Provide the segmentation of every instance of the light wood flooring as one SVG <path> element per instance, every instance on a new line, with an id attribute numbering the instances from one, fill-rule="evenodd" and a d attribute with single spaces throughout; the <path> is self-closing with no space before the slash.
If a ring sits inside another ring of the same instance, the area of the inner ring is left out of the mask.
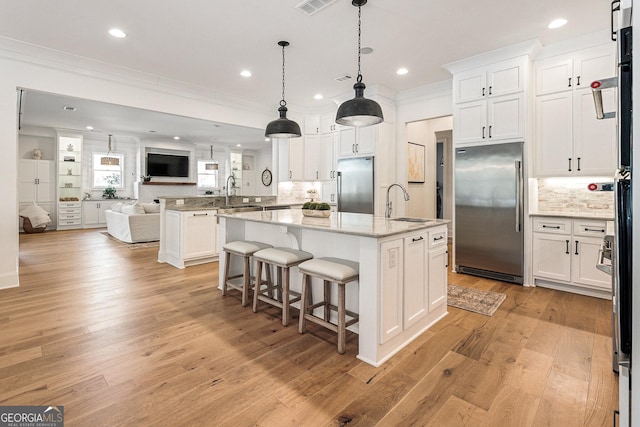
<path id="1" fill-rule="evenodd" d="M 283 328 L 275 310 L 263 308 L 258 314 L 241 307 L 235 294 L 223 298 L 217 288 L 217 262 L 181 270 L 156 262 L 157 248 L 131 249 L 100 234 L 99 229 L 20 235 L 20 288 L 0 290 L 0 405 L 64 405 L 67 426 L 547 426 L 611 426 L 617 402 L 617 378 L 611 370 L 610 302 L 541 288 L 530 288 L 450 273 L 450 283 L 507 293 L 507 299 L 492 318 L 449 307 L 449 315 L 381 367 L 375 368 L 357 360 L 357 336 L 348 333 L 346 355 L 337 354 L 332 333 L 310 324 L 305 335 L 299 335 L 295 323 Z"/>

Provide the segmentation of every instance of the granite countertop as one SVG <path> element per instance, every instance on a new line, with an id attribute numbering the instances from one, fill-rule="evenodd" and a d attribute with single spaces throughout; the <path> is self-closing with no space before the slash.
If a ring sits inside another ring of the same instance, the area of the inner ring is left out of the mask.
<path id="1" fill-rule="evenodd" d="M 447 224 L 450 220 L 432 219 L 425 219 L 425 222 L 411 222 L 399 221 L 369 214 L 363 214 L 339 212 L 332 212 L 329 218 L 311 217 L 304 217 L 300 209 L 284 209 L 286 210 L 260 211 L 226 214 L 216 214 L 221 217 L 247 221 L 283 225 L 290 227 L 313 229 L 344 234 L 378 238 L 425 229 Z"/>
<path id="2" fill-rule="evenodd" d="M 225 208 L 228 206 L 208 206 L 178 205 L 174 205 L 176 206 L 167 207 L 166 210 L 181 211 L 201 211 L 216 210 Z M 257 202 L 245 204 L 252 207 L 260 207 L 273 208 L 281 206 L 286 207 L 290 207 L 290 204 L 284 204 L 276 203 L 268 204 Z M 241 207 L 244 205 L 234 205 L 234 207 Z M 261 212 L 260 210 L 256 212 Z"/>
<path id="3" fill-rule="evenodd" d="M 583 219 L 588 219 L 610 221 L 614 221 L 614 214 L 596 213 L 567 212 L 535 212 L 528 215 L 533 216 L 558 217 L 562 218 Z"/>

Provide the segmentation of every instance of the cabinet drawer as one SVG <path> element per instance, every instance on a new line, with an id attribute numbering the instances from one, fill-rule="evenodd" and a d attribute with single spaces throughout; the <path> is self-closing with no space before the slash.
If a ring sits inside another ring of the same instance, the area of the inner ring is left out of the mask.
<path id="1" fill-rule="evenodd" d="M 59 209 L 66 208 L 81 208 L 81 202 L 63 202 L 59 203 Z"/>
<path id="2" fill-rule="evenodd" d="M 592 220 L 574 220 L 573 227 L 573 234 L 577 236 L 583 236 L 604 237 L 606 230 L 606 221 Z"/>
<path id="3" fill-rule="evenodd" d="M 70 220 L 81 219 L 81 214 L 79 213 L 61 213 L 63 212 L 59 213 L 59 219 L 62 220 Z"/>
<path id="4" fill-rule="evenodd" d="M 58 224 L 61 226 L 77 225 L 77 226 L 81 225 L 81 220 L 80 218 L 76 219 L 65 219 L 61 218 L 58 220 Z"/>
<path id="5" fill-rule="evenodd" d="M 441 230 L 431 231 L 429 234 L 429 248 L 432 248 L 440 246 L 445 246 L 447 243 L 447 232 L 446 228 Z"/>
<path id="6" fill-rule="evenodd" d="M 63 214 L 81 214 L 81 209 L 77 208 L 59 208 L 58 212 L 62 215 Z"/>
<path id="7" fill-rule="evenodd" d="M 571 223 L 572 225 L 572 220 L 567 218 L 539 217 L 535 217 L 533 221 L 533 231 L 538 232 L 558 234 L 571 234 L 572 230 Z"/>

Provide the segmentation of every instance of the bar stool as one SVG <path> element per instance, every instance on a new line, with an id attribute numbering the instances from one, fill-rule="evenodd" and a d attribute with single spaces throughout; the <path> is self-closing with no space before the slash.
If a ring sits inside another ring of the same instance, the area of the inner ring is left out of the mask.
<path id="1" fill-rule="evenodd" d="M 272 247 L 273 246 L 264 243 L 253 241 L 234 241 L 224 244 L 223 249 L 226 254 L 226 258 L 222 291 L 222 296 L 227 295 L 227 291 L 228 287 L 241 291 L 241 299 L 243 307 L 248 305 L 249 301 L 249 290 L 251 285 L 250 264 L 250 259 L 254 253 L 260 250 Z M 230 277 L 229 275 L 230 271 L 231 255 L 241 256 L 243 260 L 244 269 L 242 274 L 235 275 Z M 241 282 L 235 281 L 235 279 L 242 278 Z M 267 280 L 270 281 L 270 276 L 267 276 Z"/>
<path id="2" fill-rule="evenodd" d="M 301 298 L 302 302 L 299 319 L 299 333 L 305 333 L 305 324 L 307 320 L 324 327 L 338 334 L 337 347 L 339 355 L 345 353 L 346 328 L 358 321 L 358 314 L 346 310 L 345 297 L 346 292 L 345 285 L 359 279 L 359 263 L 337 258 L 318 258 L 303 262 L 298 266 L 303 275 L 303 284 Z M 311 289 L 311 277 L 318 277 L 324 281 L 324 300 L 313 305 L 307 295 Z M 332 281 L 338 285 L 338 306 L 331 305 L 331 292 L 330 285 Z M 331 310 L 337 311 L 337 325 L 330 322 Z M 319 307 L 323 307 L 323 318 L 314 315 L 313 310 Z M 346 315 L 351 316 L 351 320 L 346 321 Z"/>
<path id="3" fill-rule="evenodd" d="M 256 263 L 256 277 L 261 277 L 263 266 L 265 263 L 269 275 L 270 266 L 275 266 L 277 270 L 277 282 L 268 281 L 257 283 L 254 290 L 253 303 L 253 312 L 257 312 L 258 301 L 262 301 L 282 309 L 282 325 L 287 326 L 290 320 L 290 304 L 300 300 L 299 293 L 290 291 L 290 268 L 312 258 L 312 254 L 304 251 L 288 248 L 279 247 L 263 249 L 254 253 L 253 256 Z M 266 284 L 266 288 L 262 289 L 261 284 Z M 290 297 L 291 294 L 297 296 L 292 299 Z M 277 298 L 272 292 L 277 291 Z"/>

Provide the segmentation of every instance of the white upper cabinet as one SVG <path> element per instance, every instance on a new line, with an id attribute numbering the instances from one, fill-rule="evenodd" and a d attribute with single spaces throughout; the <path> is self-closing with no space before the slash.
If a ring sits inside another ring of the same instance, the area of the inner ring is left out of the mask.
<path id="1" fill-rule="evenodd" d="M 485 66 L 455 73 L 453 77 L 454 97 L 454 140 L 456 145 L 475 144 L 483 144 L 495 142 L 506 142 L 510 140 L 523 140 L 525 136 L 526 92 L 527 66 L 529 62 L 527 55 L 502 61 Z"/>
<path id="2" fill-rule="evenodd" d="M 536 62 L 536 95 L 542 95 L 559 92 L 583 89 L 589 89 L 592 81 L 616 76 L 616 66 L 614 58 L 614 43 L 605 45 L 581 50 L 569 55 L 556 56 L 542 60 Z"/>
<path id="3" fill-rule="evenodd" d="M 615 63 L 612 48 L 607 45 L 589 49 L 581 50 L 572 55 L 545 59 L 536 63 L 536 82 L 538 94 L 536 98 L 535 121 L 535 173 L 538 177 L 613 175 L 616 165 L 616 121 L 611 119 L 597 120 L 595 114 L 594 103 L 590 83 L 595 80 L 610 77 L 615 74 Z M 602 90 L 604 111 L 615 111 L 617 103 L 615 89 Z"/>
<path id="4" fill-rule="evenodd" d="M 491 65 L 462 72 L 455 74 L 453 79 L 454 87 L 454 102 L 459 103 L 483 99 L 493 96 L 498 96 L 525 91 L 525 72 L 526 60 L 523 58 L 516 58 Z"/>

